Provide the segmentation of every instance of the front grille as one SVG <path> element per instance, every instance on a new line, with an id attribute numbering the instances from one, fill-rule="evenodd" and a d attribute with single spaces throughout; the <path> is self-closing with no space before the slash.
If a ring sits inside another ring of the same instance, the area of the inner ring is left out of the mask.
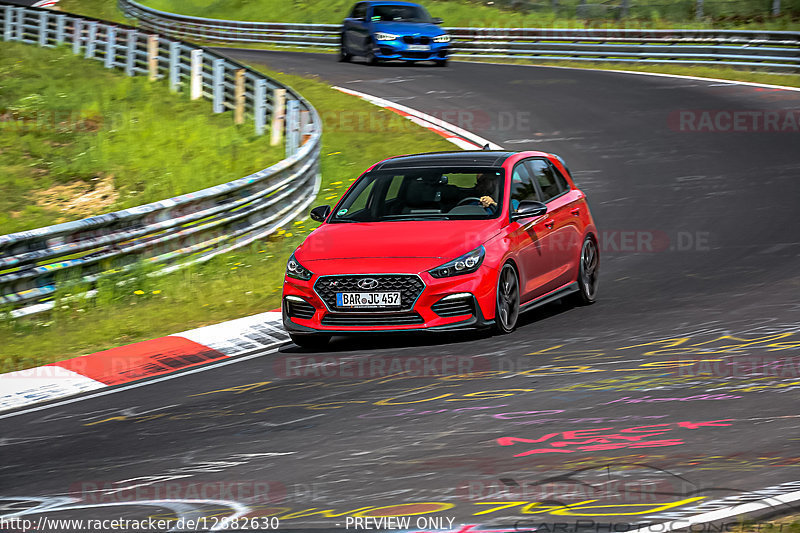
<path id="1" fill-rule="evenodd" d="M 402 37 L 403 42 L 407 44 L 418 44 L 427 45 L 431 43 L 431 38 L 426 36 L 420 36 L 416 37 L 407 35 Z"/>
<path id="2" fill-rule="evenodd" d="M 391 326 L 415 324 L 421 324 L 424 322 L 421 316 L 415 312 L 408 313 L 396 313 L 384 315 L 366 314 L 354 314 L 350 313 L 344 314 L 331 313 L 322 318 L 321 324 L 328 326 Z"/>
<path id="3" fill-rule="evenodd" d="M 435 313 L 442 317 L 450 317 L 464 315 L 475 315 L 474 300 L 471 295 L 457 298 L 445 297 L 434 304 L 431 308 Z"/>
<path id="4" fill-rule="evenodd" d="M 312 305 L 307 302 L 286 298 L 285 303 L 288 317 L 303 319 L 310 319 L 315 315 L 316 309 Z"/>
<path id="5" fill-rule="evenodd" d="M 364 275 L 321 276 L 315 283 L 314 288 L 319 297 L 325 302 L 329 309 L 345 312 L 384 311 L 407 311 L 413 308 L 414 303 L 422 292 L 425 286 L 421 279 L 417 275 L 399 274 L 362 274 Z M 360 308 L 356 309 L 336 308 L 336 292 L 394 292 L 398 290 L 401 294 L 401 304 L 399 308 Z M 371 278 L 378 281 L 378 285 L 367 290 L 358 287 L 358 281 Z"/>

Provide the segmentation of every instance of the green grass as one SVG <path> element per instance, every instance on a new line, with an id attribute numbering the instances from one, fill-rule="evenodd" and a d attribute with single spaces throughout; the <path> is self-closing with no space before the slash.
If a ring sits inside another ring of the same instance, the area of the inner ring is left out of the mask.
<path id="1" fill-rule="evenodd" d="M 743 520 L 732 530 L 741 533 L 800 533 L 800 514 L 795 513 L 780 517 L 774 517 L 764 521 Z"/>
<path id="2" fill-rule="evenodd" d="M 134 20 L 126 19 L 118 8 L 116 0 L 61 0 L 57 6 L 59 10 L 66 12 L 129 25 L 136 25 Z"/>
<path id="3" fill-rule="evenodd" d="M 561 0 L 559 11 L 552 11 L 549 1 L 511 1 L 429 0 L 422 2 L 432 15 L 443 18 L 445 26 L 496 27 L 600 27 L 664 28 L 708 28 L 797 29 L 797 20 L 790 15 L 774 18 L 767 16 L 768 7 L 765 2 L 754 0 L 739 0 L 735 6 L 728 2 L 710 0 L 706 2 L 706 18 L 700 21 L 694 20 L 694 0 L 686 0 L 674 2 L 650 1 L 635 2 L 629 17 L 622 19 L 613 11 L 588 11 L 589 19 L 575 17 L 578 0 Z M 340 23 L 353 4 L 354 0 L 295 0 L 290 2 L 282 0 L 143 0 L 144 4 L 160 10 L 203 17 L 255 21 L 317 23 Z M 800 13 L 800 0 L 783 0 L 783 12 Z"/>
<path id="4" fill-rule="evenodd" d="M 273 309 L 279 306 L 279 296 L 286 260 L 291 252 L 317 224 L 308 222 L 291 223 L 278 235 L 235 253 L 166 276 L 150 277 L 143 271 L 105 281 L 94 299 L 70 298 L 71 294 L 59 293 L 54 311 L 18 320 L 0 319 L 0 373 L 47 363 Z M 395 114 L 339 92 L 318 81 L 268 71 L 258 68 L 295 88 L 317 108 L 323 120 L 323 147 L 321 161 L 323 184 L 317 203 L 333 204 L 356 177 L 377 160 L 396 154 L 455 149 L 453 144 Z M 239 154 L 244 160 L 252 155 Z"/>
<path id="5" fill-rule="evenodd" d="M 139 205 L 198 190 L 253 173 L 279 161 L 283 156 L 282 147 L 270 147 L 267 138 L 255 136 L 252 122 L 235 127 L 230 113 L 213 115 L 209 101 L 190 101 L 185 94 L 170 94 L 165 83 L 151 83 L 143 76 L 127 77 L 119 70 L 104 69 L 100 62 L 82 58 L 65 49 L 45 49 L 18 43 L 2 43 L 3 53 L 0 57 L 0 109 L 5 118 L 0 124 L 0 233 L 10 233 Z"/>

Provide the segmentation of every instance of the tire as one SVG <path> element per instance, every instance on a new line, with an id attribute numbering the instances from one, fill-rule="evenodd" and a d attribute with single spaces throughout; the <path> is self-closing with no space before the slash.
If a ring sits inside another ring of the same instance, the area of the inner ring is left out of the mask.
<path id="1" fill-rule="evenodd" d="M 346 46 L 344 42 L 344 36 L 342 36 L 340 47 L 339 62 L 351 62 L 352 56 L 347 50 Z"/>
<path id="2" fill-rule="evenodd" d="M 437 60 L 435 61 L 435 65 L 438 67 L 446 67 L 448 64 L 448 60 L 446 59 L 442 59 L 444 60 Z"/>
<path id="3" fill-rule="evenodd" d="M 574 297 L 579 305 L 590 305 L 596 301 L 598 285 L 599 259 L 599 251 L 595 240 L 588 235 L 583 242 L 579 259 L 579 272 L 577 281 L 579 290 Z"/>
<path id="4" fill-rule="evenodd" d="M 498 279 L 496 291 L 496 305 L 494 329 L 496 333 L 503 334 L 507 334 L 511 332 L 515 329 L 519 315 L 520 303 L 519 284 L 516 271 L 510 263 L 506 263 L 501 270 Z"/>
<path id="5" fill-rule="evenodd" d="M 322 334 L 308 334 L 304 335 L 296 334 L 290 334 L 291 340 L 298 346 L 302 348 L 316 350 L 324 349 L 329 343 L 331 336 Z"/>
<path id="6" fill-rule="evenodd" d="M 366 62 L 371 66 L 375 66 L 380 64 L 380 60 L 375 56 L 373 46 L 374 46 L 372 42 L 368 43 L 369 48 L 365 56 Z"/>

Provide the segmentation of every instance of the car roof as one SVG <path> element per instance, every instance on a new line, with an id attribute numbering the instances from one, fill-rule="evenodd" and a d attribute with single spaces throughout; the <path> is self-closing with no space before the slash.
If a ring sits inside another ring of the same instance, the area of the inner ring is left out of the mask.
<path id="1" fill-rule="evenodd" d="M 516 153 L 507 151 L 466 151 L 436 152 L 392 157 L 375 165 L 372 170 L 386 170 L 403 168 L 446 167 L 460 166 L 465 167 L 500 167 L 507 158 Z"/>

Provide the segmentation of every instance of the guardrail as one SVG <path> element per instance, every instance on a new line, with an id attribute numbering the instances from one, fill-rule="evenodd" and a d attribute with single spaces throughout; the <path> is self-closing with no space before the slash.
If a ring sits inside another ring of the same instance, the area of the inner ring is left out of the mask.
<path id="1" fill-rule="evenodd" d="M 534 59 L 538 61 L 554 60 L 721 65 L 739 67 L 753 67 L 779 71 L 800 71 L 800 32 L 780 31 L 604 29 L 490 28 L 458 28 L 446 28 L 453 37 L 451 57 L 467 59 Z M 298 24 L 236 21 L 202 18 L 159 11 L 131 0 L 118 0 L 118 5 L 127 17 L 138 19 L 140 27 L 161 33 L 195 41 L 234 44 L 260 43 L 278 47 L 298 48 L 319 51 L 338 50 L 342 26 L 335 24 Z"/>
<path id="2" fill-rule="evenodd" d="M 285 121 L 287 158 L 259 172 L 218 186 L 121 211 L 37 229 L 0 236 L 0 304 L 26 308 L 30 312 L 46 309 L 50 304 L 40 304 L 58 289 L 73 284 L 92 284 L 105 274 L 132 269 L 138 263 L 157 264 L 157 271 L 165 272 L 218 255 L 267 236 L 308 207 L 319 189 L 319 155 L 321 140 L 321 121 L 315 109 L 291 88 L 210 50 L 126 26 L 73 15 L 0 3 L 0 24 L 3 40 L 36 44 L 44 47 L 71 46 L 74 53 L 103 62 L 107 68 L 122 68 L 128 75 L 147 74 L 151 80 L 166 79 L 171 90 L 211 99 L 214 113 L 233 110 L 237 124 L 252 118 L 257 133 L 265 133 L 269 121 L 274 140 L 280 141 Z M 285 120 L 282 112 L 285 94 Z"/>

